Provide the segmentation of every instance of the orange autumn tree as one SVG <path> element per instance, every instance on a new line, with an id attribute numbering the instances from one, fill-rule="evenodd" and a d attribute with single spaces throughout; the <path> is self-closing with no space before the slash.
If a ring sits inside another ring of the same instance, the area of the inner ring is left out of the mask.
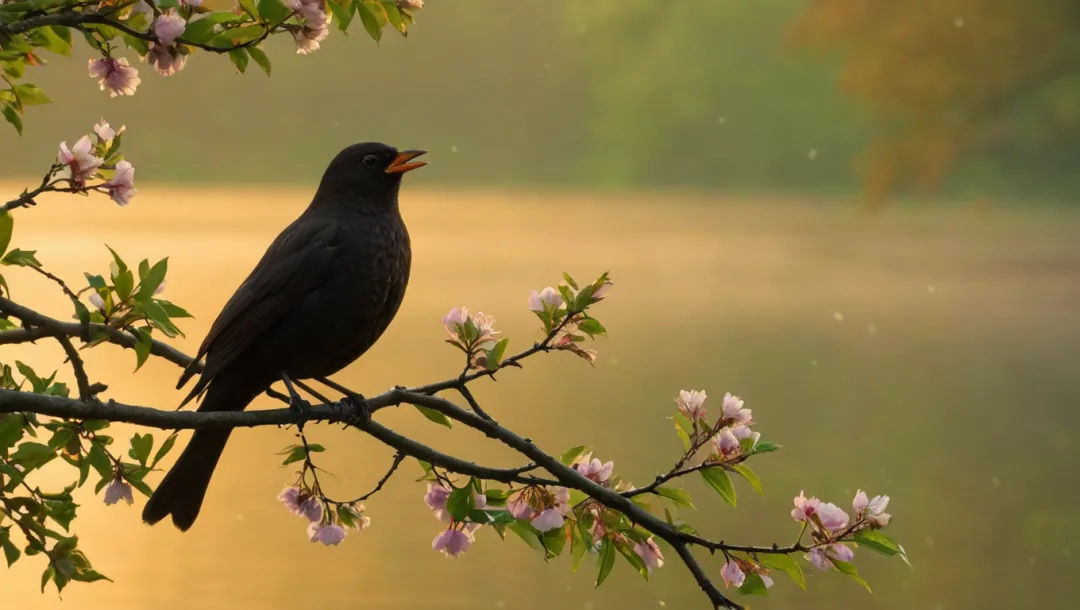
<path id="1" fill-rule="evenodd" d="M 1080 6 L 1075 0 L 1035 0 L 1029 4 L 1006 0 L 908 0 L 902 3 L 877 0 L 812 0 L 790 33 L 797 45 L 841 53 L 842 66 L 838 85 L 866 105 L 877 127 L 861 163 L 871 201 L 878 202 L 897 189 L 912 186 L 924 189 L 938 186 L 946 173 L 976 160 L 1017 171 L 1034 166 L 1044 168 L 1074 157 L 1069 152 L 1080 129 Z"/>

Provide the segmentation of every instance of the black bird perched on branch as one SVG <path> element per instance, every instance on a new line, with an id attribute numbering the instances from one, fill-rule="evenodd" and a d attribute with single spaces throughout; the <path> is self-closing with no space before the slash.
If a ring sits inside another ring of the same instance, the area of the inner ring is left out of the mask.
<path id="1" fill-rule="evenodd" d="M 309 207 L 277 237 L 216 319 L 192 363 L 180 377 L 179 389 L 195 374 L 195 365 L 204 355 L 207 361 L 198 381 L 180 406 L 205 393 L 198 411 L 240 411 L 278 380 L 284 380 L 295 408 L 305 408 L 290 380 L 326 377 L 336 373 L 364 354 L 388 327 L 401 305 L 410 274 L 411 256 L 410 239 L 398 208 L 398 193 L 403 174 L 427 164 L 412 160 L 426 152 L 421 150 L 401 150 L 379 143 L 360 143 L 345 148 L 331 162 Z M 229 436 L 229 430 L 197 430 L 172 469 L 168 472 L 144 508 L 141 518 L 151 526 L 171 514 L 173 523 L 183 532 L 192 526 L 198 515 L 211 477 Z"/>

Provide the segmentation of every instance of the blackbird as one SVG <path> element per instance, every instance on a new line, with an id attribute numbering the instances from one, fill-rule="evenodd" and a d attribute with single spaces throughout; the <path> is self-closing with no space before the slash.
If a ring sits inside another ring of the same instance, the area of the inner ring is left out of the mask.
<path id="1" fill-rule="evenodd" d="M 398 150 L 385 144 L 369 142 L 348 146 L 331 161 L 308 208 L 278 236 L 217 317 L 193 361 L 180 376 L 178 390 L 195 374 L 196 363 L 205 356 L 205 368 L 181 406 L 205 393 L 198 412 L 244 410 L 252 400 L 278 380 L 283 380 L 292 398 L 291 407 L 303 409 L 307 404 L 295 393 L 291 380 L 324 378 L 338 372 L 364 354 L 386 330 L 401 305 L 410 275 L 411 257 L 410 238 L 399 211 L 398 194 L 403 175 L 427 163 L 413 160 L 426 150 Z M 180 531 L 187 531 L 196 520 L 214 470 L 229 437 L 230 430 L 198 430 L 147 503 L 141 517 L 150 526 L 170 515 Z"/>

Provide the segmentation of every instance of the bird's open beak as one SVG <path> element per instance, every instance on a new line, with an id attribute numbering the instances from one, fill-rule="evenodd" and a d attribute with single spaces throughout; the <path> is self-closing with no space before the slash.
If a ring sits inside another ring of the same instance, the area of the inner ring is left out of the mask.
<path id="1" fill-rule="evenodd" d="M 416 162 L 409 162 L 413 159 L 427 153 L 427 151 L 418 149 L 416 150 L 407 150 L 399 152 L 398 156 L 392 161 L 385 171 L 391 174 L 408 172 L 428 164 L 422 161 Z"/>

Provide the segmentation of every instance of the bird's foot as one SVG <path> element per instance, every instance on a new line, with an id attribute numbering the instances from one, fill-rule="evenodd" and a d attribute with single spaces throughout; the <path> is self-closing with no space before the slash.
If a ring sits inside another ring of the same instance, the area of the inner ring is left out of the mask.
<path id="1" fill-rule="evenodd" d="M 312 405 L 307 401 L 297 395 L 290 397 L 289 408 L 292 412 L 298 416 L 297 426 L 301 431 L 310 417 L 312 409 Z"/>
<path id="2" fill-rule="evenodd" d="M 353 407 L 352 413 L 345 420 L 346 425 L 351 426 L 360 426 L 371 420 L 373 411 L 367 400 L 363 395 L 354 392 L 346 395 L 342 400 L 342 403 L 347 404 Z"/>

